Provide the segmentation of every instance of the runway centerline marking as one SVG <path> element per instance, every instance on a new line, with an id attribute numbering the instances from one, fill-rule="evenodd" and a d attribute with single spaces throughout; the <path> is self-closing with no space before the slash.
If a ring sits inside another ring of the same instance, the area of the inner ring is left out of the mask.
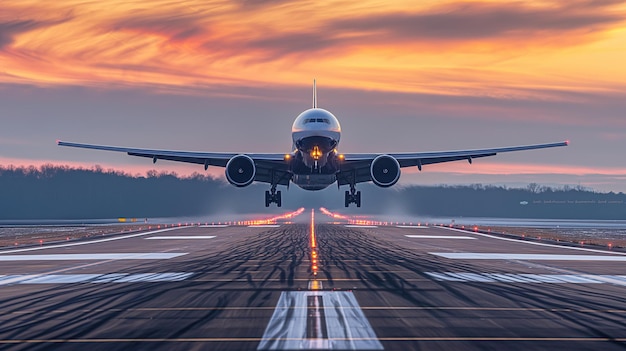
<path id="1" fill-rule="evenodd" d="M 524 254 L 502 253 L 484 253 L 462 252 L 447 253 L 435 252 L 429 252 L 429 254 L 450 259 L 475 260 L 527 260 L 531 261 L 538 260 L 563 261 L 605 261 L 622 262 L 626 261 L 626 256 L 591 255 L 571 255 L 549 254 Z"/>
<path id="2" fill-rule="evenodd" d="M 184 240 L 203 239 L 212 239 L 216 237 L 217 236 L 156 236 L 154 237 L 149 237 L 144 239 L 147 240 Z"/>
<path id="3" fill-rule="evenodd" d="M 382 350 L 383 348 L 352 292 L 322 291 L 323 282 L 317 279 L 319 256 L 315 227 L 315 210 L 312 208 L 309 233 L 309 242 L 311 253 L 311 270 L 313 277 L 309 282 L 308 287 L 312 291 L 286 291 L 282 292 L 276 307 L 256 350 L 289 350 L 304 349 L 327 350 Z"/>
<path id="4" fill-rule="evenodd" d="M 447 236 L 427 235 L 406 235 L 404 236 L 409 238 L 424 239 L 458 239 L 473 240 L 477 239 L 477 238 L 466 236 Z"/>
<path id="5" fill-rule="evenodd" d="M 165 260 L 188 254 L 186 253 L 170 253 L 162 252 L 160 253 L 101 253 L 79 254 L 65 254 L 31 255 L 0 255 L 0 261 L 55 261 L 78 260 Z"/>

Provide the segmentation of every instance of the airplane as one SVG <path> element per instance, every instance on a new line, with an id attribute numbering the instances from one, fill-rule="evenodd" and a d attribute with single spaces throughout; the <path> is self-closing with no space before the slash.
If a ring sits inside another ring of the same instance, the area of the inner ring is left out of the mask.
<path id="1" fill-rule="evenodd" d="M 268 153 L 225 153 L 160 150 L 109 146 L 57 141 L 59 146 L 122 152 L 132 156 L 151 158 L 154 164 L 159 159 L 204 165 L 205 170 L 210 166 L 224 167 L 226 179 L 231 184 L 237 187 L 245 187 L 255 182 L 270 183 L 270 190 L 265 192 L 265 206 L 269 207 L 273 202 L 278 208 L 282 206 L 281 191 L 276 190 L 278 185 L 288 186 L 292 183 L 303 189 L 313 191 L 325 189 L 335 182 L 340 190 L 343 185 L 349 185 L 349 191 L 345 191 L 345 208 L 353 204 L 361 208 L 361 192 L 356 190 L 357 183 L 372 182 L 380 187 L 390 187 L 397 183 L 403 167 L 417 167 L 420 172 L 424 166 L 439 163 L 464 160 L 471 164 L 474 159 L 493 156 L 499 153 L 567 146 L 569 141 L 543 144 L 483 149 L 433 152 L 385 153 L 339 153 L 338 148 L 342 128 L 338 120 L 331 112 L 318 107 L 316 83 L 314 79 L 313 86 L 313 107 L 301 113 L 295 120 L 292 127 L 292 151 L 284 154 Z"/>

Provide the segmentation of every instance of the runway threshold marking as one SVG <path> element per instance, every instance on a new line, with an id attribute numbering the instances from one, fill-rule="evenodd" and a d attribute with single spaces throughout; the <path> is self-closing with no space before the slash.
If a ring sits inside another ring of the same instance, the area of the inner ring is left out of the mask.
<path id="1" fill-rule="evenodd" d="M 383 347 L 365 316 L 352 292 L 326 291 L 283 291 L 257 350 L 283 350 L 306 349 L 344 350 L 383 350 Z"/>
<path id="2" fill-rule="evenodd" d="M 424 272 L 429 276 L 439 281 L 464 282 L 504 283 L 557 283 L 562 284 L 566 283 L 583 284 L 605 284 L 607 283 L 622 286 L 626 286 L 626 275 L 603 275 L 581 274 L 512 274 L 490 273 L 473 273 L 451 272 Z"/>
<path id="3" fill-rule="evenodd" d="M 36 274 L 32 275 L 12 275 L 0 276 L 0 286 L 6 285 L 25 284 L 60 284 L 83 283 L 124 283 L 147 282 L 173 282 L 186 280 L 194 274 L 190 273 L 170 272 L 172 273 L 145 273 L 135 274 L 121 273 L 99 274 L 56 274 L 40 275 Z"/>
<path id="4" fill-rule="evenodd" d="M 55 261 L 78 260 L 165 260 L 188 254 L 186 253 L 171 253 L 161 252 L 159 253 L 102 253 L 80 254 L 61 254 L 27 255 L 0 255 L 0 261 Z"/>
<path id="5" fill-rule="evenodd" d="M 424 239 L 456 239 L 473 240 L 477 238 L 466 236 L 447 236 L 427 235 L 406 235 L 404 236 L 409 238 Z"/>
<path id="6" fill-rule="evenodd" d="M 612 261 L 621 262 L 626 261 L 626 256 L 593 255 L 571 255 L 549 254 L 524 254 L 502 253 L 483 253 L 461 252 L 448 253 L 430 252 L 430 254 L 445 258 L 459 260 L 459 259 L 466 260 L 531 260 L 578 261 Z"/>
<path id="7" fill-rule="evenodd" d="M 198 239 L 196 240 L 205 239 L 212 239 L 216 237 L 217 236 L 156 236 L 154 237 L 149 237 L 144 239 L 147 240 L 189 240 Z"/>

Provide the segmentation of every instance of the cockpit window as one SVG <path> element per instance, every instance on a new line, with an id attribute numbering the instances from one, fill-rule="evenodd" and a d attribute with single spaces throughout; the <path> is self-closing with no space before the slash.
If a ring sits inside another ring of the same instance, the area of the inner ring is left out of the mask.
<path id="1" fill-rule="evenodd" d="M 305 124 L 312 123 L 321 123 L 330 124 L 330 120 L 326 118 L 309 118 L 304 121 Z"/>

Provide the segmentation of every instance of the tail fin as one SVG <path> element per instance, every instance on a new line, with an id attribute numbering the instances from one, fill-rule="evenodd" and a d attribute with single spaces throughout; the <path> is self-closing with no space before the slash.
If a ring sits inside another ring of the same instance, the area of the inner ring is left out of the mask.
<path id="1" fill-rule="evenodd" d="M 314 78 L 313 87 L 313 108 L 317 108 L 317 94 L 316 85 L 316 81 Z"/>

